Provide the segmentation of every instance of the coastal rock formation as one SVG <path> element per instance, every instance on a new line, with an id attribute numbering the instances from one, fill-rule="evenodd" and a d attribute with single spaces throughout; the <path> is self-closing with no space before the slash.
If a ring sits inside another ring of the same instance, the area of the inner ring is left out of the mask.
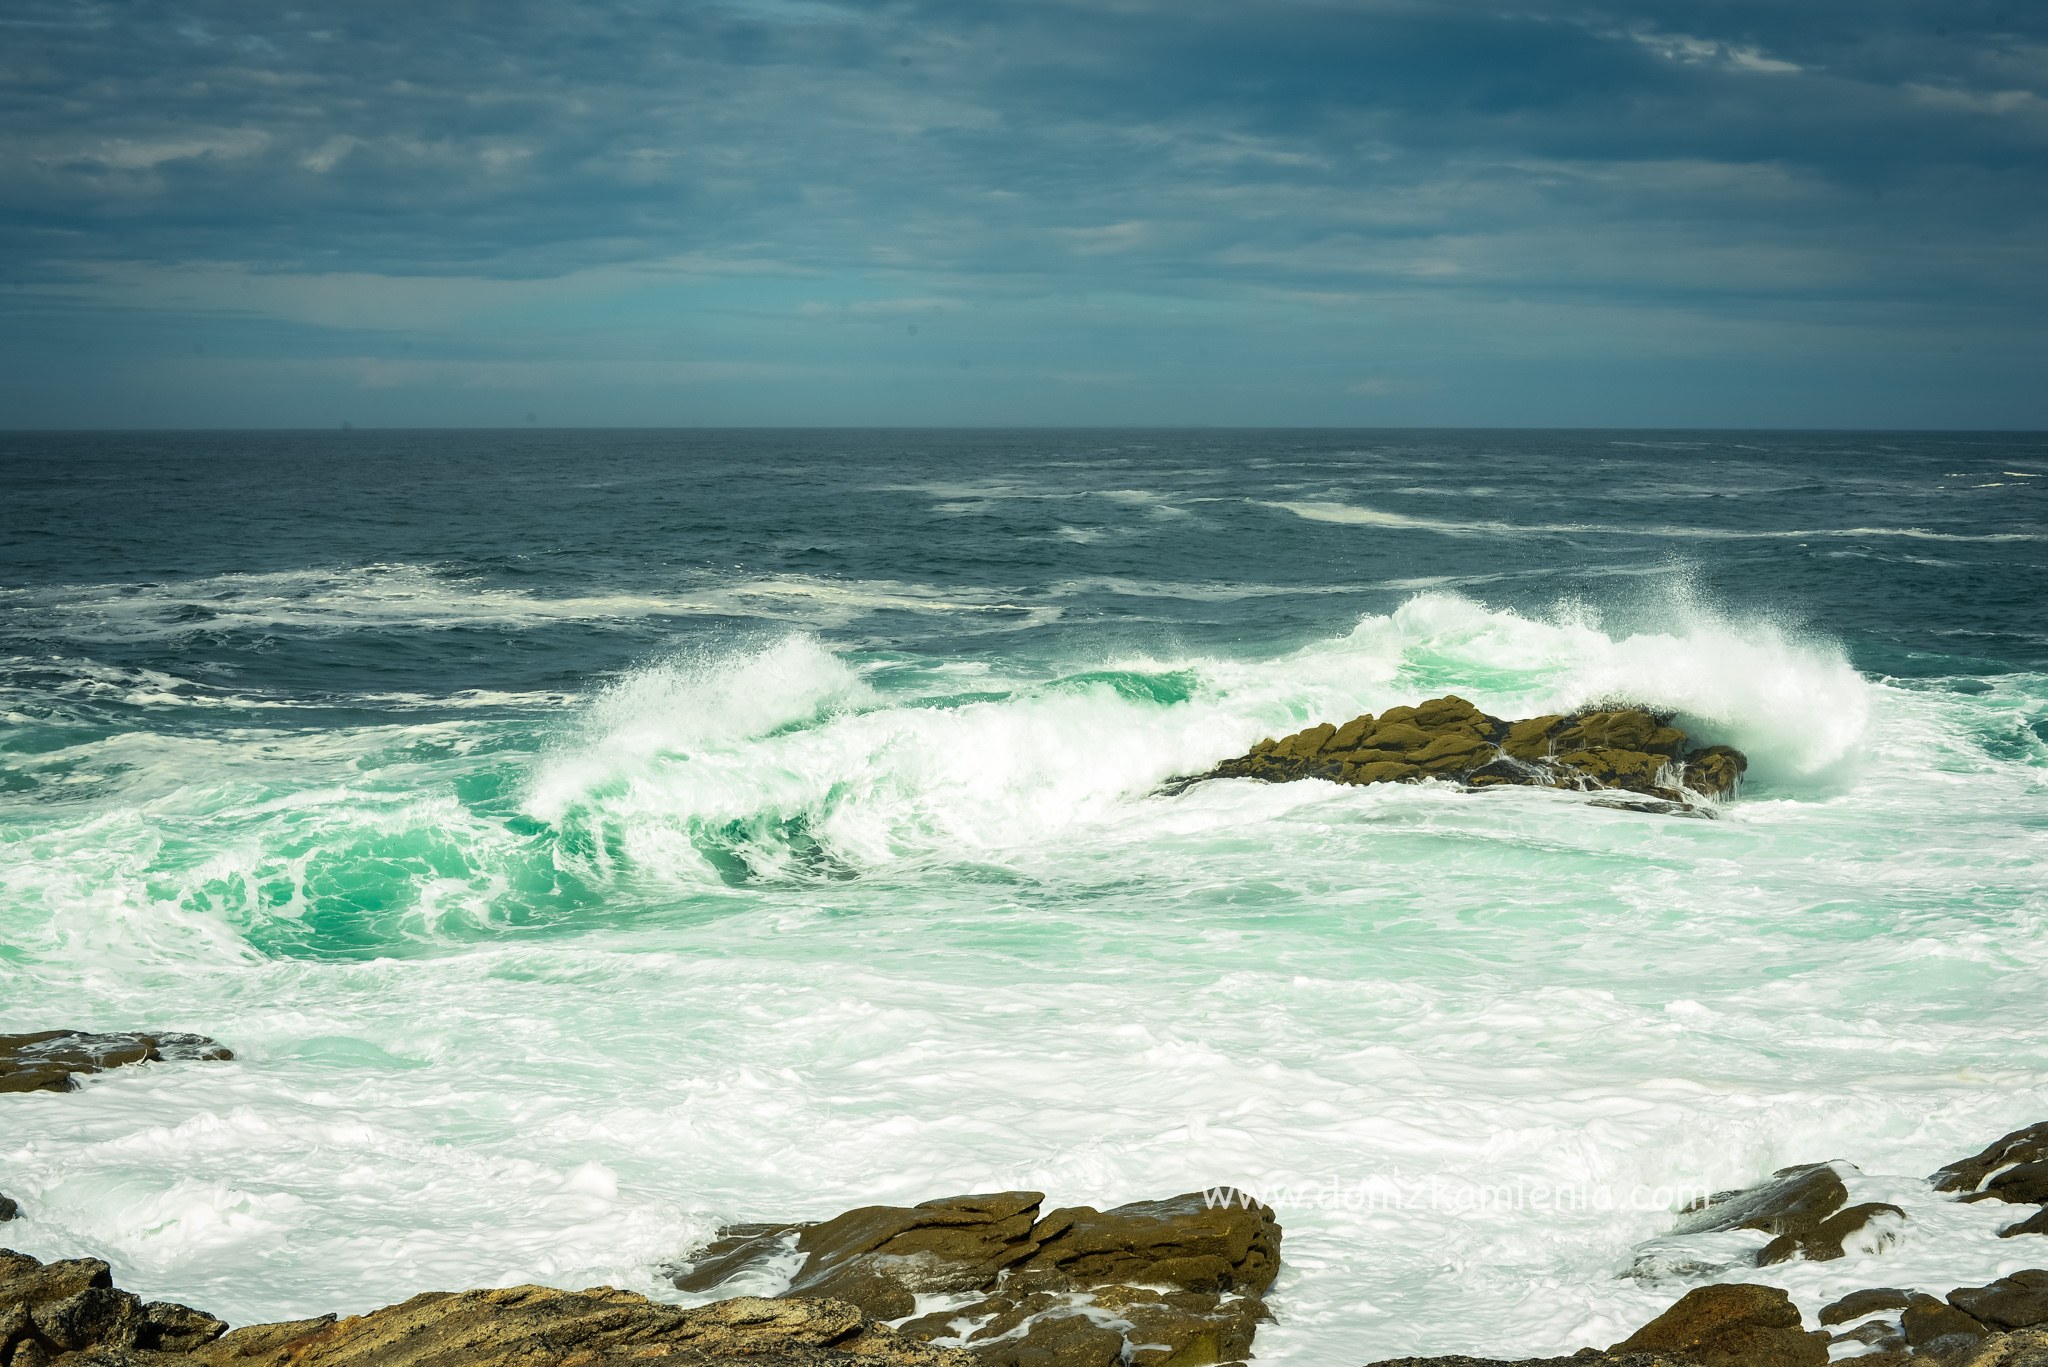
<path id="1" fill-rule="evenodd" d="M 54 1030 L 24 1034 L 0 1035 L 0 1093 L 74 1090 L 78 1085 L 75 1077 L 136 1063 L 175 1060 L 221 1060 L 234 1058 L 232 1052 L 206 1036 L 174 1033 L 154 1034 L 130 1033 L 95 1034 L 71 1030 Z"/>
<path id="2" fill-rule="evenodd" d="M 338 1320 L 335 1316 L 235 1329 L 198 1311 L 166 1302 L 147 1303 L 112 1286 L 106 1263 L 91 1259 L 48 1263 L 0 1249 L 0 1367 L 616 1367 L 658 1358 L 689 1367 L 973 1367 L 968 1354 L 914 1342 L 837 1301 L 736 1299 L 688 1310 L 608 1287 L 573 1293 L 538 1286 L 422 1295 L 367 1315 Z"/>
<path id="3" fill-rule="evenodd" d="M 879 1319 L 906 1319 L 899 1331 L 912 1339 L 963 1348 L 980 1367 L 1114 1367 L 1198 1367 L 1246 1358 L 1278 1267 L 1281 1232 L 1271 1210 L 1230 1189 L 1100 1210 L 1084 1206 L 1039 1213 L 1040 1193 L 1018 1192 L 944 1198 L 908 1208 L 867 1207 L 815 1224 L 746 1225 L 727 1229 L 673 1278 L 680 1289 L 710 1294 L 742 1277 L 750 1282 L 778 1258 L 802 1257 L 784 1296 L 833 1296 Z M 943 1299 L 919 1314 L 919 1297 Z"/>
<path id="4" fill-rule="evenodd" d="M 1845 1256 L 1844 1240 L 1864 1230 L 1875 1218 L 1889 1215 L 1903 1223 L 1906 1213 L 1890 1203 L 1863 1203 L 1849 1207 L 1847 1188 L 1833 1164 L 1808 1164 L 1779 1169 L 1768 1180 L 1753 1187 L 1716 1194 L 1706 1202 L 1682 1213 L 1675 1235 L 1755 1229 L 1775 1237 L 1756 1254 L 1756 1265 L 1765 1266 L 1792 1260 L 1829 1261 Z"/>
<path id="5" fill-rule="evenodd" d="M 18 1203 L 0 1192 L 0 1223 L 16 1219 L 20 1214 L 20 1208 Z"/>
<path id="6" fill-rule="evenodd" d="M 1350 785 L 1437 779 L 1475 788 L 1515 785 L 1620 791 L 1684 807 L 1699 799 L 1732 797 L 1748 764 L 1742 753 L 1725 746 L 1695 747 L 1667 716 L 1633 708 L 1596 709 L 1511 722 L 1487 715 L 1462 697 L 1448 696 L 1336 724 L 1324 723 L 1276 740 L 1267 739 L 1206 773 L 1172 780 L 1166 790 L 1174 793 L 1205 779 L 1238 777 L 1277 782 L 1314 778 Z"/>
<path id="7" fill-rule="evenodd" d="M 2002 1238 L 2026 1234 L 2048 1234 L 2048 1121 L 2008 1133 L 1971 1158 L 1943 1167 L 1928 1179 L 1937 1191 L 1960 1193 L 1959 1199 L 1969 1202 L 1989 1200 L 2040 1206 L 2034 1215 L 2000 1229 Z"/>

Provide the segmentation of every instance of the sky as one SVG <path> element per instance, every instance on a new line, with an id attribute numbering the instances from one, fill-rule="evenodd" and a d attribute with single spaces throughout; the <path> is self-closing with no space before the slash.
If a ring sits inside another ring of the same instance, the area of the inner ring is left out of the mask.
<path id="1" fill-rule="evenodd" d="M 360 0 L 303 9 L 251 0 L 7 0 L 0 26 L 0 427 L 942 425 L 2048 427 L 2048 7 L 2039 0 L 880 0 L 577 0 Z"/>

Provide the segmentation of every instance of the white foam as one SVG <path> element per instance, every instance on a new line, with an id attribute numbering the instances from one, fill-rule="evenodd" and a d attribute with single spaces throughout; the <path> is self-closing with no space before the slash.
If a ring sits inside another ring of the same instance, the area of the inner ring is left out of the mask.
<path id="1" fill-rule="evenodd" d="M 123 1069 L 67 1096 L 1 1097 L 0 1183 L 30 1211 L 8 1241 L 38 1255 L 106 1254 L 125 1285 L 247 1319 L 363 1309 L 427 1289 L 528 1281 L 663 1290 L 653 1270 L 698 1246 L 721 1220 L 819 1217 L 858 1205 L 1021 1186 L 1100 1205 L 1236 1181 L 1295 1191 L 1380 1177 L 1462 1191 L 1505 1185 L 1737 1186 L 1787 1163 L 1846 1158 L 1864 1170 L 1858 1198 L 1899 1200 L 1911 1217 L 1893 1248 L 1740 1274 L 1790 1287 L 1807 1311 L 1859 1285 L 1973 1285 L 2030 1256 L 1994 1234 L 2005 1212 L 1932 1200 L 1917 1177 L 2048 1111 L 2035 985 L 2048 967 L 2043 746 L 2030 730 L 2048 681 L 2014 675 L 1980 696 L 1862 680 L 1830 645 L 1780 622 L 1732 620 L 1682 596 L 1536 616 L 1435 592 L 1278 657 L 1100 659 L 1040 669 L 988 660 L 862 662 L 799 633 L 651 663 L 599 694 L 520 760 L 522 822 L 469 809 L 450 792 L 511 738 L 479 711 L 424 726 L 124 738 L 67 757 L 104 790 L 91 801 L 12 806 L 0 832 L 0 1024 L 203 1029 L 237 1048 L 237 1063 Z M 1617 1276 L 1670 1216 L 1655 1207 L 1353 1210 L 1307 1200 L 1284 1209 L 1286 1266 L 1260 1359 L 1311 1364 L 1420 1352 L 1557 1353 L 1616 1340 L 1678 1294 Z M 1160 799 L 1152 787 L 1285 729 L 1449 691 L 1506 716 L 1613 699 L 1669 708 L 1750 750 L 1758 782 L 1719 822 L 1675 821 L 1589 807 L 1567 793 L 1219 782 Z M 537 920 L 507 885 L 546 862 L 602 894 Z M 366 950 L 334 932 L 333 887 L 358 892 Z M 328 960 L 254 949 L 303 933 Z"/>

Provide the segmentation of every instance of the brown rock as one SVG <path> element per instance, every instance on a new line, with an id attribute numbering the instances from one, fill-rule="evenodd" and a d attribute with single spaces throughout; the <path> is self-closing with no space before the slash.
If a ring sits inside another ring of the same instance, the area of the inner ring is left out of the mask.
<path id="1" fill-rule="evenodd" d="M 232 1059 L 232 1052 L 206 1037 L 188 1034 L 92 1034 L 71 1030 L 58 1030 L 0 1036 L 0 1093 L 46 1090 L 67 1091 L 77 1087 L 75 1077 L 141 1062 Z"/>
<path id="2" fill-rule="evenodd" d="M 138 1337 L 139 1347 L 169 1352 L 186 1352 L 213 1342 L 221 1337 L 228 1327 L 225 1322 L 204 1313 L 174 1302 L 150 1302 L 142 1306 L 143 1322 Z"/>
<path id="3" fill-rule="evenodd" d="M 2022 1163 L 1998 1173 L 1986 1183 L 1981 1191 L 1965 1196 L 1964 1200 L 1972 1201 L 1993 1199 L 2016 1204 L 2048 1204 L 2048 1158 Z"/>
<path id="4" fill-rule="evenodd" d="M 995 1367 L 1030 1363 L 1091 1365 L 1098 1357 L 1139 1367 L 1199 1367 L 1246 1356 L 1265 1307 L 1259 1298 L 1277 1274 L 1280 1230 L 1270 1210 L 1229 1188 L 1101 1211 L 1081 1206 L 1038 1216 L 1039 1193 L 1023 1192 L 947 1198 L 912 1207 L 866 1207 L 818 1224 L 735 1226 L 700 1253 L 675 1279 L 684 1290 L 714 1291 L 734 1276 L 793 1248 L 805 1257 L 786 1295 L 835 1297 L 880 1320 L 910 1316 L 919 1293 L 980 1293 L 978 1299 L 907 1321 L 903 1334 L 926 1341 L 961 1339 L 977 1360 Z"/>
<path id="5" fill-rule="evenodd" d="M 1991 1328 L 2008 1331 L 2048 1324 L 2048 1270 L 2035 1269 L 2017 1272 L 1983 1287 L 1955 1289 L 1946 1298 L 1951 1305 Z"/>
<path id="6" fill-rule="evenodd" d="M 1224 761 L 1208 773 L 1171 780 L 1163 790 L 1174 794 L 1203 779 L 1236 777 L 1278 782 L 1315 778 L 1351 785 L 1433 778 L 1476 788 L 1518 784 L 1590 790 L 1616 789 L 1690 807 L 1697 796 L 1731 797 L 1747 764 L 1738 751 L 1719 746 L 1687 750 L 1687 737 L 1663 716 L 1631 708 L 1595 709 L 1569 716 L 1552 715 L 1512 723 L 1484 714 L 1467 700 L 1448 695 L 1413 707 L 1394 707 L 1376 717 L 1366 714 L 1337 726 L 1325 723 L 1277 740 L 1262 740 L 1245 755 Z"/>
<path id="7" fill-rule="evenodd" d="M 1994 1171 L 2015 1165 L 2048 1159 L 2048 1122 L 2042 1122 L 2010 1133 L 1995 1141 L 1978 1154 L 1941 1168 L 1928 1179 L 1937 1191 L 1974 1194 Z"/>
<path id="8" fill-rule="evenodd" d="M 1905 1218 L 1899 1207 L 1885 1203 L 1866 1203 L 1844 1209 L 1848 1190 L 1830 1164 L 1812 1164 L 1779 1169 L 1770 1179 L 1751 1188 L 1717 1194 L 1705 1205 L 1683 1213 L 1674 1233 L 1681 1235 L 1744 1229 L 1763 1231 L 1776 1237 L 1757 1254 L 1758 1265 L 1770 1265 L 1795 1259 L 1823 1261 L 1844 1257 L 1844 1241 L 1882 1214 Z"/>
<path id="9" fill-rule="evenodd" d="M 1900 1289 L 1880 1288 L 1853 1292 L 1824 1307 L 1819 1313 L 1819 1322 L 1823 1325 L 1846 1323 L 1874 1313 L 1889 1310 L 1902 1310 L 1910 1301 L 1912 1293 Z"/>
<path id="10" fill-rule="evenodd" d="M 1988 1328 L 1969 1314 L 1931 1296 L 1915 1293 L 1902 1313 L 1900 1324 L 1908 1345 L 1919 1353 L 1950 1354 L 1969 1347 L 1990 1334 Z"/>
<path id="11" fill-rule="evenodd" d="M 1280 1229 L 1270 1209 L 1225 1188 L 1224 1194 L 1192 1193 L 1167 1200 L 1133 1203 L 1101 1213 L 1090 1207 L 1065 1208 L 1048 1214 L 1031 1233 L 1039 1247 L 1019 1270 L 1055 1271 L 1082 1287 L 1121 1284 L 1168 1285 L 1191 1291 L 1232 1291 L 1262 1296 L 1278 1273 Z"/>
<path id="12" fill-rule="evenodd" d="M 1748 1284 L 1704 1286 L 1694 1290 L 1608 1352 L 1663 1352 L 1679 1355 L 1705 1367 L 1823 1367 L 1829 1359 L 1827 1334 L 1802 1330 L 1799 1312 L 1783 1290 Z"/>
<path id="13" fill-rule="evenodd" d="M 2033 1215 L 2023 1220 L 2004 1227 L 1998 1231 L 2000 1237 L 2012 1237 L 2024 1234 L 2048 1234 L 2048 1205 L 2044 1207 Z"/>

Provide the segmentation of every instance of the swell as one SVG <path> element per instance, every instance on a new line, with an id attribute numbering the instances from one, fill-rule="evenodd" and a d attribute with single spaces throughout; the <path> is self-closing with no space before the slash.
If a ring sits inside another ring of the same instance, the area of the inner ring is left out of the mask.
<path id="1" fill-rule="evenodd" d="M 1751 804 L 1810 801 L 1892 788 L 1961 762 L 2023 782 L 2040 766 L 2039 701 L 2023 678 L 1992 699 L 1897 689 L 1859 676 L 1833 644 L 1760 620 L 1732 620 L 1684 601 L 1665 605 L 1662 629 L 1614 630 L 1583 606 L 1543 620 L 1434 592 L 1272 659 L 1112 658 L 1087 669 L 845 655 L 804 634 L 656 659 L 628 673 L 558 722 L 556 709 L 475 706 L 440 718 L 344 728 L 245 725 L 196 734 L 113 732 L 0 759 L 8 822 L 0 842 L 0 881 L 12 943 L 62 962 L 85 923 L 116 928 L 121 951 L 144 957 L 246 952 L 351 956 L 429 951 L 501 935 L 583 929 L 644 916 L 719 915 L 728 891 L 970 865 L 1053 869 L 1120 844 L 1157 845 L 1218 804 L 1240 823 L 1273 823 L 1299 801 L 1363 802 L 1373 810 L 1434 801 L 1426 792 L 1275 797 L 1235 783 L 1189 807 L 1150 796 L 1166 776 L 1199 770 L 1264 736 L 1450 691 L 1510 717 L 1617 701 L 1671 710 L 1696 737 L 1735 744 L 1752 756 Z"/>

